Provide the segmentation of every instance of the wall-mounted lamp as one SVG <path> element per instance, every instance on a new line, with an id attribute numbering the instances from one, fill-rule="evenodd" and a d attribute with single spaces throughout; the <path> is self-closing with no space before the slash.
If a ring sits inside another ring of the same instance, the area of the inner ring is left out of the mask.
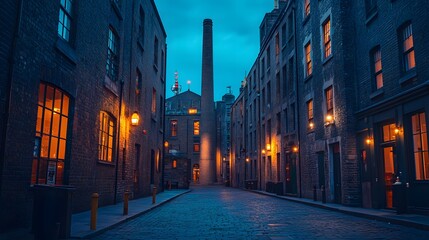
<path id="1" fill-rule="evenodd" d="M 248 157 L 246 157 L 245 161 L 248 162 L 250 161 Z"/>
<path id="2" fill-rule="evenodd" d="M 298 146 L 293 146 L 292 149 L 293 152 L 296 153 L 297 153 L 299 149 Z"/>
<path id="3" fill-rule="evenodd" d="M 169 147 L 169 142 L 167 141 L 164 142 L 164 147 L 167 148 Z"/>
<path id="4" fill-rule="evenodd" d="M 329 114 L 327 114 L 325 118 L 325 126 L 329 125 L 334 123 L 334 119 L 333 115 Z"/>
<path id="5" fill-rule="evenodd" d="M 369 137 L 367 137 L 365 141 L 367 145 L 369 145 L 373 143 L 373 138 Z"/>
<path id="6" fill-rule="evenodd" d="M 264 156 L 266 153 L 265 149 L 262 149 L 261 152 Z"/>
<path id="7" fill-rule="evenodd" d="M 269 151 L 271 150 L 271 146 L 268 142 L 266 145 L 266 150 Z"/>
<path id="8" fill-rule="evenodd" d="M 131 119 L 131 125 L 136 126 L 139 124 L 139 115 L 137 111 L 136 111 L 132 114 Z"/>
<path id="9" fill-rule="evenodd" d="M 397 136 L 401 131 L 401 130 L 400 126 L 396 126 L 394 130 L 394 132 Z"/>

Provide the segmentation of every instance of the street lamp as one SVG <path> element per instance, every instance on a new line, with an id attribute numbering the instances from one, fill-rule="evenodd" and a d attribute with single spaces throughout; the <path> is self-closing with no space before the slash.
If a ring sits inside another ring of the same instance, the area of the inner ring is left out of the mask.
<path id="1" fill-rule="evenodd" d="M 131 119 L 131 125 L 133 126 L 137 126 L 139 123 L 139 115 L 137 111 L 136 111 L 132 114 Z"/>

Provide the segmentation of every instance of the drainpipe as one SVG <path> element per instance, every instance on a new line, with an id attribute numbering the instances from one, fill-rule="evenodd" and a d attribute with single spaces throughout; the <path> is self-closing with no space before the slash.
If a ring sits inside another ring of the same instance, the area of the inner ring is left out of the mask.
<path id="1" fill-rule="evenodd" d="M 9 65 L 6 87 L 7 92 L 8 96 L 5 100 L 5 111 L 3 116 L 4 121 L 4 125 L 2 126 L 2 130 L 0 142 L 0 154 L 1 158 L 0 167 L 0 175 L 2 175 L 5 158 L 5 146 L 7 134 L 7 129 L 9 118 L 9 114 L 11 106 L 10 105 L 12 95 L 11 90 L 12 92 L 12 83 L 14 76 L 14 62 L 15 64 L 14 58 L 17 46 L 17 42 L 19 38 L 19 33 L 22 19 L 23 5 L 23 0 L 20 0 L 18 4 L 18 13 L 15 20 L 16 24 L 14 31 L 14 35 L 8 61 Z M 0 177 L 0 192 L 1 194 L 2 182 L 2 177 Z"/>

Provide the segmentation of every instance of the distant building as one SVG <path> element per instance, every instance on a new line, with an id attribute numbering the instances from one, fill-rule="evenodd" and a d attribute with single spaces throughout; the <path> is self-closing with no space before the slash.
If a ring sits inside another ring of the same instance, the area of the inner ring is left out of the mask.
<path id="1" fill-rule="evenodd" d="M 72 212 L 89 211 L 91 195 L 99 192 L 99 206 L 121 202 L 124 191 L 129 190 L 134 198 L 150 195 L 152 185 L 161 187 L 165 85 L 166 33 L 153 0 L 125 1 L 49 1 L 49 3 L 37 1 L 5 0 L 0 11 L 0 24 L 2 31 L 0 57 L 0 94 L 0 213 L 0 232 L 15 227 L 31 227 L 33 208 L 33 187 L 39 184 L 54 186 L 73 185 Z M 130 122 L 138 116 L 138 124 Z M 67 208 L 65 201 L 60 207 Z"/>

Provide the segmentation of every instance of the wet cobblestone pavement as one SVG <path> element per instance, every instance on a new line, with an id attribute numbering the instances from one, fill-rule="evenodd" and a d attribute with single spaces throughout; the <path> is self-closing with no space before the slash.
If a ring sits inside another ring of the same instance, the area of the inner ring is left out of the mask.
<path id="1" fill-rule="evenodd" d="M 178 198 L 137 218 L 127 222 L 94 238 L 101 240 L 131 239 L 135 240 L 140 239 L 390 239 L 429 239 L 429 231 L 420 230 L 397 225 L 360 218 L 341 213 L 309 206 L 284 200 L 231 188 L 217 186 L 209 187 L 194 187 L 193 191 Z"/>

